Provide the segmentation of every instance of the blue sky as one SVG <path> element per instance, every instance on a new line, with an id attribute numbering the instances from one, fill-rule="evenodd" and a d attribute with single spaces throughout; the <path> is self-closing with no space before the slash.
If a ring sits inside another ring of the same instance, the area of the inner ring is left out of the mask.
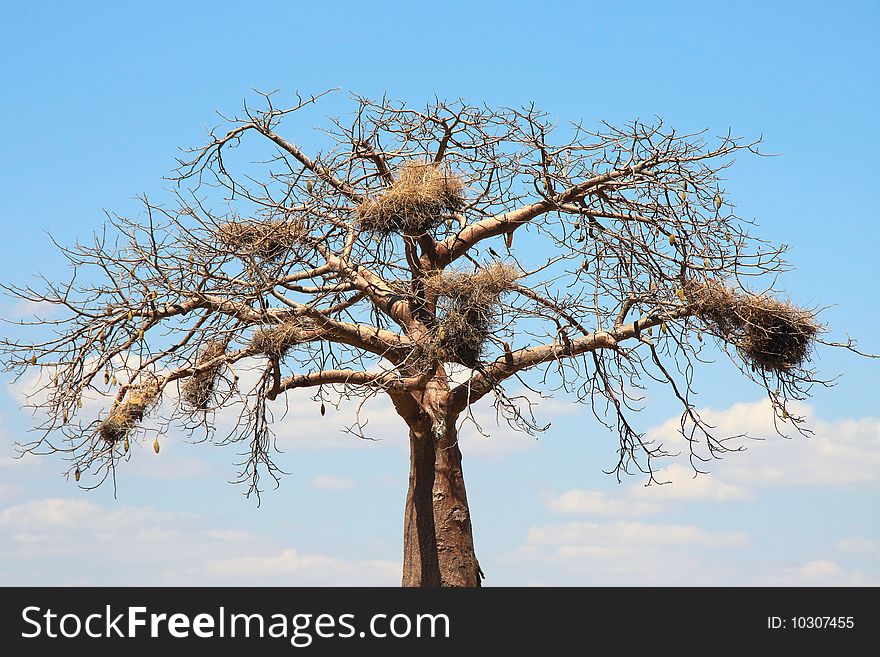
<path id="1" fill-rule="evenodd" d="M 34 3 L 7 6 L 0 27 L 3 144 L 0 150 L 0 278 L 23 284 L 31 271 L 63 276 L 64 265 L 47 240 L 47 231 L 63 243 L 86 237 L 102 223 L 102 210 L 134 214 L 138 192 L 160 200 L 179 148 L 200 144 L 220 112 L 235 113 L 255 89 L 313 93 L 330 87 L 421 103 L 436 96 L 502 105 L 533 101 L 561 120 L 617 121 L 658 116 L 679 129 L 765 137 L 765 150 L 781 157 L 741 159 L 729 173 L 727 187 L 742 216 L 759 220 L 761 236 L 791 245 L 789 260 L 797 267 L 782 280 L 796 302 L 831 306 L 823 316 L 835 336 L 856 335 L 865 349 L 879 353 L 875 283 L 879 279 L 876 169 L 880 8 L 875 2 L 583 3 L 261 3 L 257 9 L 233 3 Z M 545 405 L 543 416 L 554 425 L 539 441 L 498 428 L 490 438 L 462 438 L 477 546 L 488 584 L 880 584 L 880 419 L 874 386 L 880 364 L 827 350 L 816 361 L 823 375 L 842 375 L 836 388 L 816 390 L 810 406 L 815 438 L 771 439 L 713 465 L 713 475 L 693 480 L 681 461 L 667 464 L 673 485 L 645 489 L 636 477 L 619 484 L 601 471 L 613 464 L 615 438 L 562 396 Z M 311 401 L 295 402 L 296 419 L 279 428 L 289 477 L 257 507 L 233 484 L 235 453 L 169 438 L 160 455 L 142 449 L 114 499 L 109 488 L 86 493 L 61 477 L 65 464 L 52 458 L 11 461 L 14 440 L 24 438 L 29 422 L 11 385 L 0 399 L 0 584 L 274 583 L 393 584 L 398 581 L 407 466 L 404 431 L 382 405 L 374 409 L 376 426 L 388 439 L 366 445 L 338 433 L 348 410 L 332 411 L 321 421 Z M 700 402 L 723 427 L 767 435 L 768 413 L 757 391 L 722 359 L 703 373 Z M 673 410 L 658 392 L 639 419 L 644 430 L 667 437 Z M 320 106 L 327 115 L 348 111 L 347 98 L 341 93 Z M 311 126 L 297 125 L 289 137 L 306 146 L 315 140 Z M 4 298 L 3 317 L 20 311 Z"/>

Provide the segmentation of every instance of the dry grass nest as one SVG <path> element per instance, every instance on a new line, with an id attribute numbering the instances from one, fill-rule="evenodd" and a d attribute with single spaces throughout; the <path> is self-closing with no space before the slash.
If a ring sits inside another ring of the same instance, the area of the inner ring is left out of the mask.
<path id="1" fill-rule="evenodd" d="M 314 322 L 307 318 L 297 318 L 286 322 L 261 328 L 254 332 L 250 345 L 252 350 L 257 353 L 262 353 L 277 358 L 283 357 L 289 349 L 305 339 L 305 334 L 314 328 Z"/>
<path id="2" fill-rule="evenodd" d="M 217 382 L 224 365 L 221 361 L 205 369 L 194 374 L 188 378 L 181 390 L 181 398 L 191 409 L 202 410 L 207 408 L 212 399 Z M 197 360 L 195 365 L 200 366 L 215 360 L 224 354 L 226 349 L 226 344 L 221 341 L 208 341 L 203 349 Z"/>
<path id="3" fill-rule="evenodd" d="M 219 225 L 216 230 L 216 238 L 226 247 L 238 255 L 256 256 L 266 260 L 276 260 L 284 256 L 300 241 L 304 234 L 304 229 L 300 223 L 288 220 L 278 221 L 233 221 Z"/>
<path id="4" fill-rule="evenodd" d="M 124 439 L 129 433 L 135 429 L 148 410 L 156 401 L 158 397 L 158 385 L 154 382 L 140 383 L 129 387 L 123 400 L 114 404 L 106 419 L 100 422 L 98 429 L 100 436 L 106 443 L 113 444 Z"/>
<path id="5" fill-rule="evenodd" d="M 444 273 L 430 277 L 425 281 L 426 293 L 438 299 L 437 305 L 439 321 L 434 333 L 437 360 L 451 361 L 473 368 L 479 365 L 484 346 L 493 326 L 501 295 L 512 288 L 519 275 L 515 268 L 501 263 L 497 263 L 473 273 Z"/>
<path id="6" fill-rule="evenodd" d="M 685 293 L 688 303 L 695 308 L 696 314 L 713 327 L 718 335 L 736 346 L 742 355 L 754 365 L 768 371 L 782 373 L 802 365 L 809 358 L 815 338 L 820 329 L 813 313 L 793 305 L 767 296 L 734 291 L 718 281 L 698 282 L 691 281 L 685 287 Z"/>
<path id="7" fill-rule="evenodd" d="M 423 234 L 437 227 L 442 220 L 443 214 L 458 211 L 464 203 L 464 182 L 444 165 L 419 161 L 406 161 L 400 167 L 396 179 L 388 189 L 380 195 L 363 201 L 357 208 L 357 215 L 362 228 L 369 231 L 384 234 L 399 232 L 410 234 Z"/>

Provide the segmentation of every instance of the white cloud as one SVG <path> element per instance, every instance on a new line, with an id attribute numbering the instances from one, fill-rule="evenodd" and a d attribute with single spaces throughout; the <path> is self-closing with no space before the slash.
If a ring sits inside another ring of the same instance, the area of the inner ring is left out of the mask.
<path id="1" fill-rule="evenodd" d="M 651 586 L 658 585 L 716 585 L 726 581 L 726 572 L 716 567 L 722 553 L 726 559 L 733 558 L 751 542 L 747 533 L 740 531 L 712 532 L 693 525 L 671 524 L 655 524 L 621 521 L 608 523 L 577 522 L 534 527 L 529 530 L 526 543 L 507 560 L 526 584 L 561 585 Z M 534 577 L 529 576 L 531 572 L 539 573 Z"/>
<path id="2" fill-rule="evenodd" d="M 187 513 L 160 511 L 151 508 L 110 504 L 105 506 L 82 500 L 54 498 L 27 502 L 0 510 L 0 581 L 5 585 L 67 585 L 71 584 L 136 585 L 198 585 L 243 584 L 297 585 L 312 584 L 392 585 L 399 581 L 399 563 L 379 560 L 347 560 L 331 555 L 305 553 L 263 537 L 239 530 L 209 527 L 200 517 Z"/>
<path id="3" fill-rule="evenodd" d="M 354 485 L 354 480 L 346 477 L 337 477 L 322 475 L 313 478 L 311 482 L 312 487 L 318 490 L 327 491 L 349 491 Z"/>
<path id="4" fill-rule="evenodd" d="M 693 468 L 680 464 L 674 464 L 655 472 L 655 478 L 663 485 L 638 486 L 632 488 L 632 493 L 636 498 L 654 501 L 725 501 L 749 499 L 754 498 L 754 493 L 740 486 L 725 483 L 718 475 L 696 474 Z"/>
<path id="5" fill-rule="evenodd" d="M 527 545 L 546 545 L 569 549 L 581 547 L 611 546 L 623 543 L 629 546 L 700 546 L 707 547 L 740 546 L 748 543 L 748 536 L 742 532 L 709 532 L 693 525 L 651 524 L 618 521 L 608 524 L 577 522 L 533 528 L 529 531 Z"/>
<path id="6" fill-rule="evenodd" d="M 599 491 L 575 490 L 568 491 L 557 497 L 548 500 L 548 507 L 553 513 L 567 514 L 599 515 L 621 517 L 633 517 L 646 515 L 654 513 L 660 509 L 659 505 L 648 502 L 633 500 L 631 496 L 624 494 L 617 496 L 610 495 Z"/>
<path id="7" fill-rule="evenodd" d="M 880 582 L 878 578 L 860 571 L 848 571 L 836 562 L 826 559 L 814 559 L 803 563 L 784 568 L 778 573 L 774 573 L 763 579 L 756 579 L 757 585 L 796 586 L 841 586 L 845 587 L 860 586 L 877 586 Z"/>
<path id="8" fill-rule="evenodd" d="M 773 414 L 768 401 L 736 404 L 725 410 L 703 409 L 699 411 L 706 421 L 715 426 L 717 436 L 745 434 L 762 440 L 743 438 L 737 444 L 747 447 L 744 452 L 728 454 L 723 460 L 703 464 L 731 485 L 747 488 L 760 487 L 820 486 L 843 488 L 880 485 L 880 419 L 869 417 L 831 421 L 821 420 L 808 405 L 798 405 L 797 412 L 807 417 L 807 427 L 814 431 L 814 436 L 804 437 L 792 430 L 790 439 L 779 436 L 773 428 Z M 679 418 L 672 418 L 648 432 L 648 438 L 687 450 L 684 440 L 677 431 Z"/>
<path id="9" fill-rule="evenodd" d="M 835 544 L 835 548 L 843 553 L 854 554 L 865 554 L 880 557 L 880 541 L 857 537 L 838 540 Z"/>
<path id="10" fill-rule="evenodd" d="M 316 585 L 383 585 L 390 586 L 400 584 L 400 564 L 390 561 L 373 560 L 350 562 L 318 554 L 302 554 L 292 549 L 284 549 L 279 553 L 266 556 L 250 556 L 214 561 L 209 564 L 207 571 L 223 580 L 287 584 L 291 582 Z"/>

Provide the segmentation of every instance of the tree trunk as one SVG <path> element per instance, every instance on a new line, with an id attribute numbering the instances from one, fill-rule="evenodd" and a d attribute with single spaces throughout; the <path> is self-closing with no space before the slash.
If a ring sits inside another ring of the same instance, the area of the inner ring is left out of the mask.
<path id="1" fill-rule="evenodd" d="M 428 428 L 421 432 L 419 426 L 410 430 L 411 460 L 410 478 L 405 513 L 403 586 L 415 587 L 480 587 L 481 574 L 474 550 L 470 517 L 455 426 L 451 421 L 444 434 L 436 439 Z"/>

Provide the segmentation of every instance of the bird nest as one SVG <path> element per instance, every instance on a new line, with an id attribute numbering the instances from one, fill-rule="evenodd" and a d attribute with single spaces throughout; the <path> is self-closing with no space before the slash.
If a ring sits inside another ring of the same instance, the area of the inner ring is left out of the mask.
<path id="1" fill-rule="evenodd" d="M 155 403 L 158 397 L 158 384 L 151 381 L 129 387 L 124 398 L 121 402 L 115 402 L 106 418 L 99 423 L 98 430 L 99 434 L 104 441 L 112 445 L 125 438 L 129 433 L 135 429 L 151 406 Z"/>
<path id="2" fill-rule="evenodd" d="M 181 389 L 181 397 L 187 406 L 195 410 L 203 410 L 207 408 L 212 399 L 217 382 L 224 366 L 223 361 L 218 361 L 205 369 L 198 371 L 189 377 Z M 226 345 L 223 341 L 209 341 L 203 349 L 196 362 L 196 366 L 202 366 L 218 359 L 225 353 Z"/>
<path id="3" fill-rule="evenodd" d="M 434 341 L 428 348 L 435 347 L 436 359 L 454 362 L 473 368 L 479 365 L 484 346 L 494 324 L 501 295 L 512 288 L 519 275 L 515 268 L 501 263 L 497 263 L 473 273 L 441 273 L 425 279 L 426 295 L 436 298 L 439 321 L 433 335 Z"/>
<path id="4" fill-rule="evenodd" d="M 250 347 L 256 353 L 262 353 L 277 358 L 283 357 L 290 348 L 305 340 L 307 332 L 314 328 L 313 322 L 306 318 L 299 317 L 286 322 L 261 328 L 256 331 L 251 339 Z"/>
<path id="5" fill-rule="evenodd" d="M 442 164 L 418 161 L 406 161 L 400 167 L 396 179 L 390 187 L 380 195 L 365 200 L 357 207 L 357 214 L 361 227 L 365 230 L 381 234 L 398 233 L 421 235 L 437 227 L 443 219 L 443 215 L 460 210 L 464 203 L 464 184 L 461 179 Z"/>
<path id="6" fill-rule="evenodd" d="M 284 256 L 300 241 L 304 234 L 304 229 L 299 222 L 278 220 L 280 221 L 235 221 L 224 223 L 218 226 L 215 233 L 218 240 L 231 251 L 237 255 L 254 256 L 267 260 L 277 260 Z"/>
<path id="7" fill-rule="evenodd" d="M 684 290 L 688 303 L 694 308 L 697 315 L 714 328 L 717 334 L 736 346 L 743 357 L 757 367 L 779 374 L 800 366 L 809 358 L 815 338 L 820 329 L 813 313 L 788 303 L 762 295 L 734 291 L 718 281 L 691 282 L 686 285 Z"/>

